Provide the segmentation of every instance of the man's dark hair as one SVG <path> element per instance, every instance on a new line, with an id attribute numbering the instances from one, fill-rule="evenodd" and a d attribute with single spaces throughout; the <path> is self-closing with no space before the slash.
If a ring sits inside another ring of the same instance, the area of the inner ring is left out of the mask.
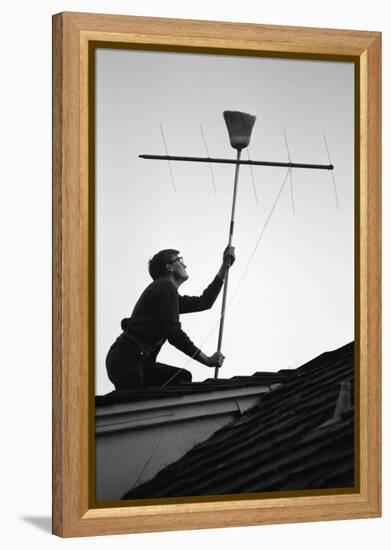
<path id="1" fill-rule="evenodd" d="M 158 252 L 149 260 L 148 265 L 149 272 L 153 280 L 155 280 L 165 275 L 167 272 L 166 264 L 171 262 L 175 256 L 179 254 L 179 251 L 172 249 L 166 249 Z"/>

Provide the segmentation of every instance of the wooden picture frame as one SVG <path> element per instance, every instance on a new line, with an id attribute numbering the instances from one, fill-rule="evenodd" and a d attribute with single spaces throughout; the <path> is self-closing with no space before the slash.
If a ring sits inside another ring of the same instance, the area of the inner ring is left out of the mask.
<path id="1" fill-rule="evenodd" d="M 325 520 L 378 517 L 381 512 L 381 232 L 381 33 L 375 32 L 291 27 L 76 13 L 61 13 L 53 17 L 53 533 L 63 537 L 192 529 Z M 356 383 L 356 442 L 359 482 L 354 492 L 321 495 L 313 493 L 302 496 L 241 499 L 199 502 L 106 507 L 93 505 L 90 491 L 94 481 L 91 466 L 92 431 L 94 426 L 91 375 L 92 358 L 90 343 L 94 306 L 91 294 L 91 241 L 95 213 L 89 208 L 93 147 L 88 138 L 93 113 L 88 93 L 93 47 L 108 42 L 112 44 L 130 43 L 139 48 L 243 54 L 314 59 L 337 59 L 353 61 L 356 72 L 356 184 L 359 191 L 356 213 L 359 236 L 356 245 L 356 326 L 359 373 Z"/>

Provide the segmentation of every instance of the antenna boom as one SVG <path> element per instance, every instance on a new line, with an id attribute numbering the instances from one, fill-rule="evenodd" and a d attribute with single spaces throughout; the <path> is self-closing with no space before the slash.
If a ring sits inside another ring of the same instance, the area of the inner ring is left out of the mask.
<path id="1" fill-rule="evenodd" d="M 207 157 L 178 156 L 168 155 L 162 155 L 140 154 L 139 158 L 151 160 L 157 160 L 176 161 L 210 163 L 253 165 L 274 167 L 295 168 L 307 169 L 330 170 L 334 170 L 334 165 L 330 164 L 326 165 L 322 164 L 313 164 L 303 163 L 285 162 L 263 161 L 219 158 Z"/>

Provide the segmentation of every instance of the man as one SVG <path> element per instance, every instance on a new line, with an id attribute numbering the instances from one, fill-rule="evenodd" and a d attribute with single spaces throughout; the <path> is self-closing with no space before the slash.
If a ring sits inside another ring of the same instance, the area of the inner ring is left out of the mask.
<path id="1" fill-rule="evenodd" d="M 234 247 L 227 247 L 224 252 L 222 265 L 212 283 L 206 288 L 201 296 L 180 296 L 177 289 L 188 279 L 185 263 L 177 250 L 168 249 L 158 252 L 149 262 L 149 272 L 153 281 L 143 292 L 136 304 L 130 318 L 123 319 L 121 323 L 122 333 L 116 340 L 107 354 L 106 365 L 108 376 L 117 390 L 121 390 L 146 386 L 162 386 L 167 383 L 176 384 L 183 381 L 190 382 L 192 377 L 189 371 L 156 362 L 156 358 L 165 340 L 187 355 L 208 367 L 221 367 L 225 358 L 219 351 L 209 356 L 197 348 L 182 329 L 179 320 L 179 314 L 206 310 L 212 307 L 222 287 L 227 270 L 235 260 Z"/>

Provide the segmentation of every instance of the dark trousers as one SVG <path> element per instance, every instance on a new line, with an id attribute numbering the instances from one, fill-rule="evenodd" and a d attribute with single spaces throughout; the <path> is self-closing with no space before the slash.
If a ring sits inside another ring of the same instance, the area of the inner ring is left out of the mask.
<path id="1" fill-rule="evenodd" d="M 106 358 L 106 367 L 109 379 L 114 385 L 116 390 L 140 388 L 150 386 L 177 385 L 182 382 L 191 382 L 192 376 L 190 372 L 186 370 L 160 363 L 153 363 L 141 354 L 137 345 L 129 339 L 119 338 L 111 347 Z"/>

